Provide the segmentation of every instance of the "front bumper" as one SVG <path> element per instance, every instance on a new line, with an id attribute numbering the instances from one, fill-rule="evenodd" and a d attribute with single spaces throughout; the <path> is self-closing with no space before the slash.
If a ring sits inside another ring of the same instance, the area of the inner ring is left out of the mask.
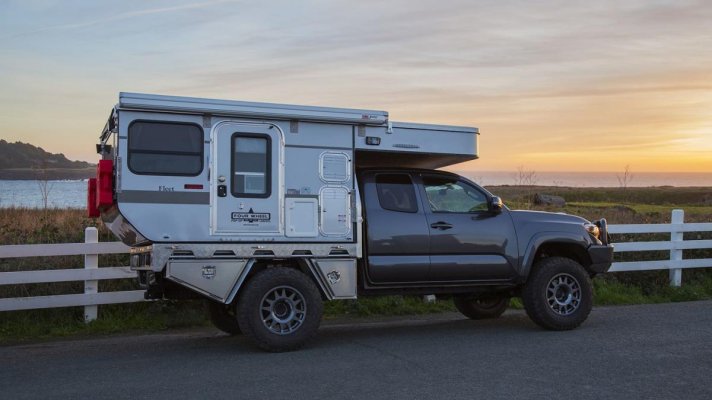
<path id="1" fill-rule="evenodd" d="M 592 262 L 588 269 L 594 273 L 603 273 L 608 271 L 611 266 L 613 259 L 614 246 L 610 244 L 605 245 L 591 245 L 588 249 L 588 253 Z"/>

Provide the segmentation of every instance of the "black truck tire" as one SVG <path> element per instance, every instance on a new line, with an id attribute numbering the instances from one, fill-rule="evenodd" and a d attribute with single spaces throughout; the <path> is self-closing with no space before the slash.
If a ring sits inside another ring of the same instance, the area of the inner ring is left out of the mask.
<path id="1" fill-rule="evenodd" d="M 242 333 L 239 327 L 235 310 L 235 305 L 231 304 L 227 305 L 210 300 L 207 300 L 207 306 L 211 322 L 217 328 L 222 331 L 231 335 L 238 335 Z"/>
<path id="2" fill-rule="evenodd" d="M 471 295 L 455 295 L 453 301 L 458 311 L 467 317 L 474 320 L 499 318 L 509 306 L 509 297 L 503 296 L 492 295 L 484 297 L 478 297 Z"/>
<path id="3" fill-rule="evenodd" d="M 538 325 L 546 329 L 559 331 L 574 329 L 586 320 L 592 308 L 593 300 L 592 286 L 589 275 L 579 263 L 569 258 L 557 257 L 551 257 L 540 260 L 534 265 L 529 278 L 523 289 L 522 298 L 527 315 Z"/>
<path id="4" fill-rule="evenodd" d="M 282 352 L 298 349 L 316 334 L 323 314 L 323 303 L 319 290 L 311 279 L 299 270 L 285 267 L 275 267 L 262 270 L 246 283 L 239 296 L 237 307 L 238 323 L 244 335 L 250 338 L 259 348 L 271 352 Z"/>

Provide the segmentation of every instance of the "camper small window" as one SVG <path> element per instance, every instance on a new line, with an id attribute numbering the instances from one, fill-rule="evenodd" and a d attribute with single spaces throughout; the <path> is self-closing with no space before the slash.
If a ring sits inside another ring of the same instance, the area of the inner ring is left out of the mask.
<path id="1" fill-rule="evenodd" d="M 141 175 L 163 175 L 196 176 L 203 171 L 203 130 L 199 125 L 187 123 L 137 120 L 131 123 L 128 130 L 128 167 L 133 173 Z"/>
<path id="2" fill-rule="evenodd" d="M 380 204 L 383 209 L 400 212 L 414 213 L 418 211 L 417 201 L 413 185 L 409 176 L 405 174 L 378 174 L 376 177 L 377 192 Z"/>
<path id="3" fill-rule="evenodd" d="M 234 133 L 232 143 L 232 194 L 236 197 L 269 197 L 271 191 L 270 182 L 270 139 L 268 135 Z"/>

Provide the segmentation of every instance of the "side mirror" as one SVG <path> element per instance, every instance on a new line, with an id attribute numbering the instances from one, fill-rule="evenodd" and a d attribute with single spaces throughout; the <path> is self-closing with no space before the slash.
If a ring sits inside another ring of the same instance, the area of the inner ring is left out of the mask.
<path id="1" fill-rule="evenodd" d="M 497 214 L 501 213 L 504 206 L 503 202 L 501 198 L 497 196 L 495 196 L 490 199 L 489 206 L 489 211 Z"/>

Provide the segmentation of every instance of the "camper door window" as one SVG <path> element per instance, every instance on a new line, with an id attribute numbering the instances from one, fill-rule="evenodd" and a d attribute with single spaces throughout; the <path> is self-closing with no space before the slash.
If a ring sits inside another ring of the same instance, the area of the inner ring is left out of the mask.
<path id="1" fill-rule="evenodd" d="M 131 172 L 141 175 L 163 175 L 196 176 L 203 171 L 203 130 L 199 125 L 186 123 L 138 120 L 131 123 L 128 130 L 128 166 Z"/>
<path id="2" fill-rule="evenodd" d="M 232 194 L 236 197 L 258 197 L 265 198 L 270 196 L 271 189 L 270 174 L 270 155 L 271 140 L 269 136 L 258 134 L 235 133 L 232 138 Z"/>

